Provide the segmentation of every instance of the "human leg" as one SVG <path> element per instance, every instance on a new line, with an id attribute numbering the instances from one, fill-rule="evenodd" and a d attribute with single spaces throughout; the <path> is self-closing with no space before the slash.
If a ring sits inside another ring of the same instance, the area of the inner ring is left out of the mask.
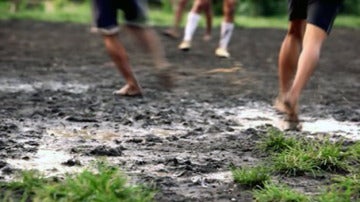
<path id="1" fill-rule="evenodd" d="M 201 17 L 200 14 L 200 13 L 203 9 L 204 5 L 206 5 L 208 0 L 195 0 L 192 8 L 188 15 L 187 21 L 185 27 L 183 40 L 178 47 L 180 50 L 187 51 L 190 49 L 191 45 L 192 38 L 195 31 L 196 30 Z"/>
<path id="2" fill-rule="evenodd" d="M 120 42 L 117 37 L 117 35 L 103 35 L 104 43 L 107 51 L 110 56 L 115 64 L 118 70 L 123 76 L 126 82 L 126 85 L 119 90 L 114 92 L 117 94 L 127 96 L 131 96 L 140 95 L 142 94 L 141 89 L 132 71 L 125 48 L 123 46 Z"/>
<path id="3" fill-rule="evenodd" d="M 296 107 L 301 93 L 313 72 L 318 62 L 320 56 L 321 48 L 324 42 L 327 37 L 327 33 L 322 29 L 316 26 L 311 24 L 306 24 L 306 30 L 304 35 L 303 44 L 303 48 L 299 57 L 297 65 L 298 66 L 294 80 L 288 92 L 285 96 L 284 101 L 291 119 L 297 119 L 297 111 Z"/>
<path id="4" fill-rule="evenodd" d="M 209 41 L 211 39 L 212 25 L 213 14 L 212 7 L 212 1 L 210 0 L 204 5 L 204 9 L 206 18 L 206 32 L 203 38 L 205 41 Z"/>
<path id="5" fill-rule="evenodd" d="M 341 0 L 325 1 L 327 0 L 318 0 L 316 1 L 312 1 L 306 2 L 306 20 L 307 22 L 302 42 L 302 50 L 298 58 L 296 66 L 297 67 L 295 77 L 292 83 L 289 82 L 290 78 L 283 77 L 283 81 L 280 81 L 280 95 L 283 95 L 283 103 L 289 119 L 294 121 L 298 121 L 297 113 L 297 104 L 302 91 L 313 72 L 318 62 L 320 56 L 321 48 L 330 31 L 342 2 Z M 289 65 L 293 65 L 295 60 L 291 60 L 291 55 L 288 55 Z M 279 75 L 281 75 L 281 64 L 279 60 Z M 300 0 L 295 0 L 291 3 L 298 2 L 303 2 Z M 287 67 L 283 67 L 284 70 Z"/>
<path id="6" fill-rule="evenodd" d="M 179 0 L 175 7 L 175 13 L 174 17 L 173 26 L 170 28 L 164 31 L 164 34 L 172 38 L 178 38 L 179 36 L 178 31 L 183 14 L 185 8 L 187 4 L 188 0 Z"/>
<path id="7" fill-rule="evenodd" d="M 283 99 L 285 95 L 289 90 L 293 80 L 297 67 L 298 60 L 301 49 L 304 30 L 305 30 L 306 22 L 305 20 L 290 20 L 288 31 L 282 43 L 281 48 L 279 54 L 278 65 L 279 87 L 279 94 L 275 101 L 274 106 L 277 110 L 281 112 L 285 112 L 287 110 L 283 104 Z"/>
<path id="8" fill-rule="evenodd" d="M 234 23 L 235 9 L 236 0 L 224 0 L 223 3 L 223 9 L 224 17 L 223 21 L 221 25 L 221 31 L 220 35 L 219 46 L 216 50 L 215 52 L 216 56 L 225 58 L 229 58 L 231 56 L 230 55 L 227 49 L 228 49 L 228 45 L 230 41 L 234 27 Z"/>

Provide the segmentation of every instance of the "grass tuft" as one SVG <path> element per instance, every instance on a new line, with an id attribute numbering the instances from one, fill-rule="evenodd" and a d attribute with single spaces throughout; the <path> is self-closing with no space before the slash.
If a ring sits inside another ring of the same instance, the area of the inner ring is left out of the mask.
<path id="1" fill-rule="evenodd" d="M 360 201 L 360 175 L 353 175 L 349 177 L 339 177 L 335 179 L 335 184 L 333 184 L 326 190 L 318 196 L 316 201 L 321 202 L 345 202 L 356 201 Z"/>
<path id="2" fill-rule="evenodd" d="M 269 169 L 263 166 L 256 166 L 258 167 L 248 168 L 250 167 L 239 168 L 232 170 L 233 177 L 235 182 L 245 187 L 251 188 L 258 187 L 263 187 L 266 182 L 270 179 Z"/>
<path id="3" fill-rule="evenodd" d="M 255 190 L 253 194 L 255 201 L 260 202 L 307 202 L 311 200 L 306 196 L 293 190 L 288 187 L 284 185 L 278 185 L 271 183 L 266 183 L 264 187 L 265 188 L 263 188 L 259 190 Z"/>
<path id="4" fill-rule="evenodd" d="M 294 138 L 286 137 L 285 137 L 284 133 L 279 130 L 275 128 L 270 128 L 272 129 L 269 129 L 267 134 L 261 141 L 258 145 L 258 148 L 264 152 L 274 152 L 278 153 L 291 148 L 295 146 L 297 143 L 295 139 Z"/>
<path id="5" fill-rule="evenodd" d="M 321 169 L 325 171 L 338 172 L 347 172 L 348 168 L 348 165 L 346 159 L 346 153 L 342 151 L 342 142 L 332 142 L 329 140 L 325 140 L 324 142 L 320 143 L 315 143 L 310 147 L 315 149 L 308 151 L 313 153 L 313 161 L 317 162 L 317 166 Z"/>
<path id="6" fill-rule="evenodd" d="M 305 149 L 301 147 L 295 147 L 282 152 L 283 153 L 276 154 L 272 159 L 274 172 L 275 172 L 289 176 L 300 176 L 305 174 L 306 173 L 311 173 L 315 175 L 317 169 L 316 164 L 313 159 L 312 154 L 310 153 Z"/>
<path id="7" fill-rule="evenodd" d="M 96 173 L 86 170 L 76 175 L 68 176 L 62 181 L 51 181 L 40 176 L 32 172 L 24 172 L 22 181 L 5 184 L 0 186 L 2 190 L 7 190 L 5 195 L 1 196 L 0 201 L 8 202 L 13 201 L 46 201 L 50 202 L 54 201 L 70 201 L 74 202 L 81 201 L 123 201 L 127 202 L 134 201 L 138 202 L 147 201 L 152 201 L 154 196 L 154 192 L 142 185 L 130 185 L 127 181 L 126 177 L 116 168 L 103 164 L 98 164 L 98 170 Z"/>

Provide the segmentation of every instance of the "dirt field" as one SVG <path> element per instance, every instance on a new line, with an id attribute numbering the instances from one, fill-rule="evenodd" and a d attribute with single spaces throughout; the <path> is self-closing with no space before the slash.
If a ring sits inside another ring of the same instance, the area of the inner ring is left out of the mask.
<path id="1" fill-rule="evenodd" d="M 286 30 L 270 29 L 248 29 L 236 28 L 230 45 L 231 60 L 213 57 L 220 31 L 215 29 L 212 41 L 206 44 L 201 39 L 203 31 L 198 29 L 191 52 L 184 53 L 177 50 L 178 41 L 168 39 L 161 35 L 169 59 L 174 65 L 174 72 L 177 76 L 177 85 L 171 92 L 162 90 L 152 72 L 151 63 L 126 33 L 121 32 L 120 37 L 128 48 L 135 72 L 145 92 L 144 98 L 121 98 L 112 96 L 112 92 L 122 86 L 123 80 L 109 61 L 100 37 L 89 33 L 88 27 L 83 25 L 26 21 L 0 21 L 0 180 L 10 180 L 17 169 L 35 168 L 52 175 L 78 171 L 100 156 L 107 156 L 109 162 L 119 166 L 136 182 L 146 182 L 159 188 L 156 201 L 252 201 L 251 193 L 233 183 L 229 170 L 230 166 L 254 165 L 266 155 L 256 151 L 255 144 L 270 126 L 282 127 L 281 117 L 270 107 L 277 92 L 277 54 Z M 286 133 L 297 136 L 319 136 L 329 133 L 335 137 L 343 136 L 352 140 L 360 140 L 360 54 L 360 30 L 335 28 L 324 47 L 319 66 L 303 93 L 300 110 L 304 131 Z M 328 176 L 319 178 L 304 177 L 276 179 L 306 193 L 314 194 L 328 181 Z"/>

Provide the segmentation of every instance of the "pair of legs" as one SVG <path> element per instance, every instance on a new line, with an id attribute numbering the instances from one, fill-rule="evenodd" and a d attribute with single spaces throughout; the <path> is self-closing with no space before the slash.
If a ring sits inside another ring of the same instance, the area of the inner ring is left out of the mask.
<path id="1" fill-rule="evenodd" d="M 276 100 L 275 107 L 278 110 L 287 114 L 289 121 L 298 122 L 297 107 L 300 95 L 303 89 L 307 83 L 315 68 L 319 60 L 322 46 L 330 31 L 334 20 L 342 1 L 336 2 L 326 2 L 326 0 L 319 0 L 308 4 L 308 2 L 303 0 L 297 0 L 304 2 L 299 3 L 295 0 L 289 2 L 290 21 L 287 33 L 281 47 L 279 55 L 278 67 L 279 85 L 279 95 Z M 301 9 L 303 9 L 305 13 L 301 13 Z"/>
<path id="2" fill-rule="evenodd" d="M 223 21 L 221 25 L 221 34 L 220 38 L 219 45 L 215 53 L 217 56 L 226 58 L 231 57 L 227 50 L 228 44 L 231 38 L 232 33 L 234 28 L 234 22 L 235 6 L 236 0 L 223 0 L 223 9 L 224 17 Z M 200 18 L 199 14 L 202 9 L 206 9 L 210 2 L 210 0 L 199 0 L 195 1 L 192 9 L 188 16 L 188 19 L 186 24 L 185 29 L 184 37 L 182 42 L 179 46 L 179 49 L 186 51 L 190 49 L 191 45 L 191 41 L 194 33 L 198 25 Z"/>
<path id="3" fill-rule="evenodd" d="M 143 0 L 130 0 L 124 1 L 110 0 L 106 1 L 100 0 L 93 0 L 94 23 L 96 26 L 96 31 L 102 34 L 106 49 L 119 71 L 125 79 L 126 83 L 121 89 L 114 92 L 116 94 L 126 96 L 134 96 L 142 94 L 141 88 L 132 71 L 131 65 L 128 58 L 126 50 L 118 38 L 117 10 L 120 9 L 124 12 L 124 17 L 126 21 L 126 27 L 136 38 L 151 55 L 153 59 L 155 68 L 156 68 L 158 75 L 161 79 L 162 84 L 167 85 L 171 85 L 171 79 L 168 73 L 169 64 L 166 59 L 162 46 L 159 39 L 153 29 L 147 26 L 146 27 L 147 13 L 146 15 L 147 6 Z"/>

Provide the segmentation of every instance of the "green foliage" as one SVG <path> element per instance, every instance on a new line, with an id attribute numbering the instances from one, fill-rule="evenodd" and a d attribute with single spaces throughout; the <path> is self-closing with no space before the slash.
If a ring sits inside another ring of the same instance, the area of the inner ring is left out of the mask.
<path id="1" fill-rule="evenodd" d="M 326 140 L 322 142 L 312 141 L 302 141 L 302 143 L 294 147 L 284 151 L 274 156 L 273 159 L 274 170 L 280 173 L 292 176 L 302 175 L 303 174 L 309 172 L 314 174 L 318 171 L 334 171 L 347 172 L 349 168 L 347 158 L 347 154 L 342 151 L 342 142 L 333 143 L 329 140 Z"/>
<path id="2" fill-rule="evenodd" d="M 19 197 L 23 201 L 44 201 L 48 202 L 63 201 L 69 202 L 94 201 L 115 201 L 134 202 L 151 201 L 154 195 L 153 191 L 143 186 L 130 185 L 125 177 L 117 168 L 102 164 L 98 164 L 98 172 L 96 173 L 85 170 L 79 174 L 72 176 L 68 176 L 62 181 L 51 181 L 31 172 L 24 172 L 22 181 L 5 184 L 1 187 L 9 192 L 0 199 L 0 201 L 8 202 L 13 201 L 18 201 Z"/>
<path id="3" fill-rule="evenodd" d="M 287 1 L 279 0 L 239 0 L 238 3 L 238 7 L 237 12 L 239 15 L 260 16 L 268 16 L 285 15 L 287 11 Z"/>
<path id="4" fill-rule="evenodd" d="M 46 183 L 46 179 L 42 178 L 38 172 L 33 170 L 29 170 L 21 173 L 20 176 L 22 180 L 20 181 L 16 181 L 8 183 L 1 183 L 0 186 L 4 191 L 4 195 L 0 194 L 0 201 L 6 202 L 9 201 L 14 201 L 15 198 L 17 200 L 15 201 L 20 201 L 22 202 L 27 201 L 32 198 L 34 194 L 34 190 L 35 190 L 41 187 Z"/>
<path id="5" fill-rule="evenodd" d="M 347 155 L 348 155 L 350 159 L 358 163 L 360 163 L 360 142 L 358 142 L 348 147 L 347 151 Z"/>
<path id="6" fill-rule="evenodd" d="M 342 152 L 342 142 L 332 142 L 328 139 L 321 143 L 314 143 L 309 145 L 308 148 L 311 148 L 310 152 L 313 154 L 314 162 L 317 162 L 317 166 L 323 170 L 328 171 L 347 171 L 348 168 L 346 158 L 346 153 Z"/>
<path id="7" fill-rule="evenodd" d="M 258 187 L 263 187 L 266 182 L 270 179 L 269 169 L 263 166 L 258 166 L 253 168 L 247 167 L 239 168 L 232 170 L 234 181 L 243 186 L 251 188 Z"/>
<path id="8" fill-rule="evenodd" d="M 284 133 L 279 130 L 275 128 L 270 128 L 272 129 L 269 129 L 267 134 L 261 141 L 258 145 L 259 149 L 260 149 L 264 152 L 274 152 L 278 153 L 291 148 L 295 146 L 297 143 L 295 139 L 294 138 L 286 137 L 285 137 Z"/>
<path id="9" fill-rule="evenodd" d="M 341 10 L 339 11 L 344 14 L 360 15 L 360 0 L 344 0 L 343 6 Z"/>
<path id="10" fill-rule="evenodd" d="M 333 184 L 326 190 L 318 196 L 316 201 L 321 202 L 343 202 L 360 201 L 360 175 L 353 175 L 349 177 L 339 177 L 335 179 L 335 184 Z"/>
<path id="11" fill-rule="evenodd" d="M 306 173 L 311 173 L 315 174 L 316 170 L 318 170 L 316 163 L 314 160 L 313 155 L 308 149 L 297 146 L 298 147 L 291 148 L 282 152 L 282 153 L 277 154 L 272 158 L 273 166 L 274 171 L 283 174 L 290 176 L 297 176 L 302 175 Z"/>
<path id="12" fill-rule="evenodd" d="M 259 190 L 255 190 L 253 194 L 255 201 L 260 202 L 307 202 L 311 200 L 306 196 L 293 190 L 288 187 L 284 185 L 278 185 L 271 183 L 266 183 L 264 187 L 265 188 L 263 188 Z"/>

